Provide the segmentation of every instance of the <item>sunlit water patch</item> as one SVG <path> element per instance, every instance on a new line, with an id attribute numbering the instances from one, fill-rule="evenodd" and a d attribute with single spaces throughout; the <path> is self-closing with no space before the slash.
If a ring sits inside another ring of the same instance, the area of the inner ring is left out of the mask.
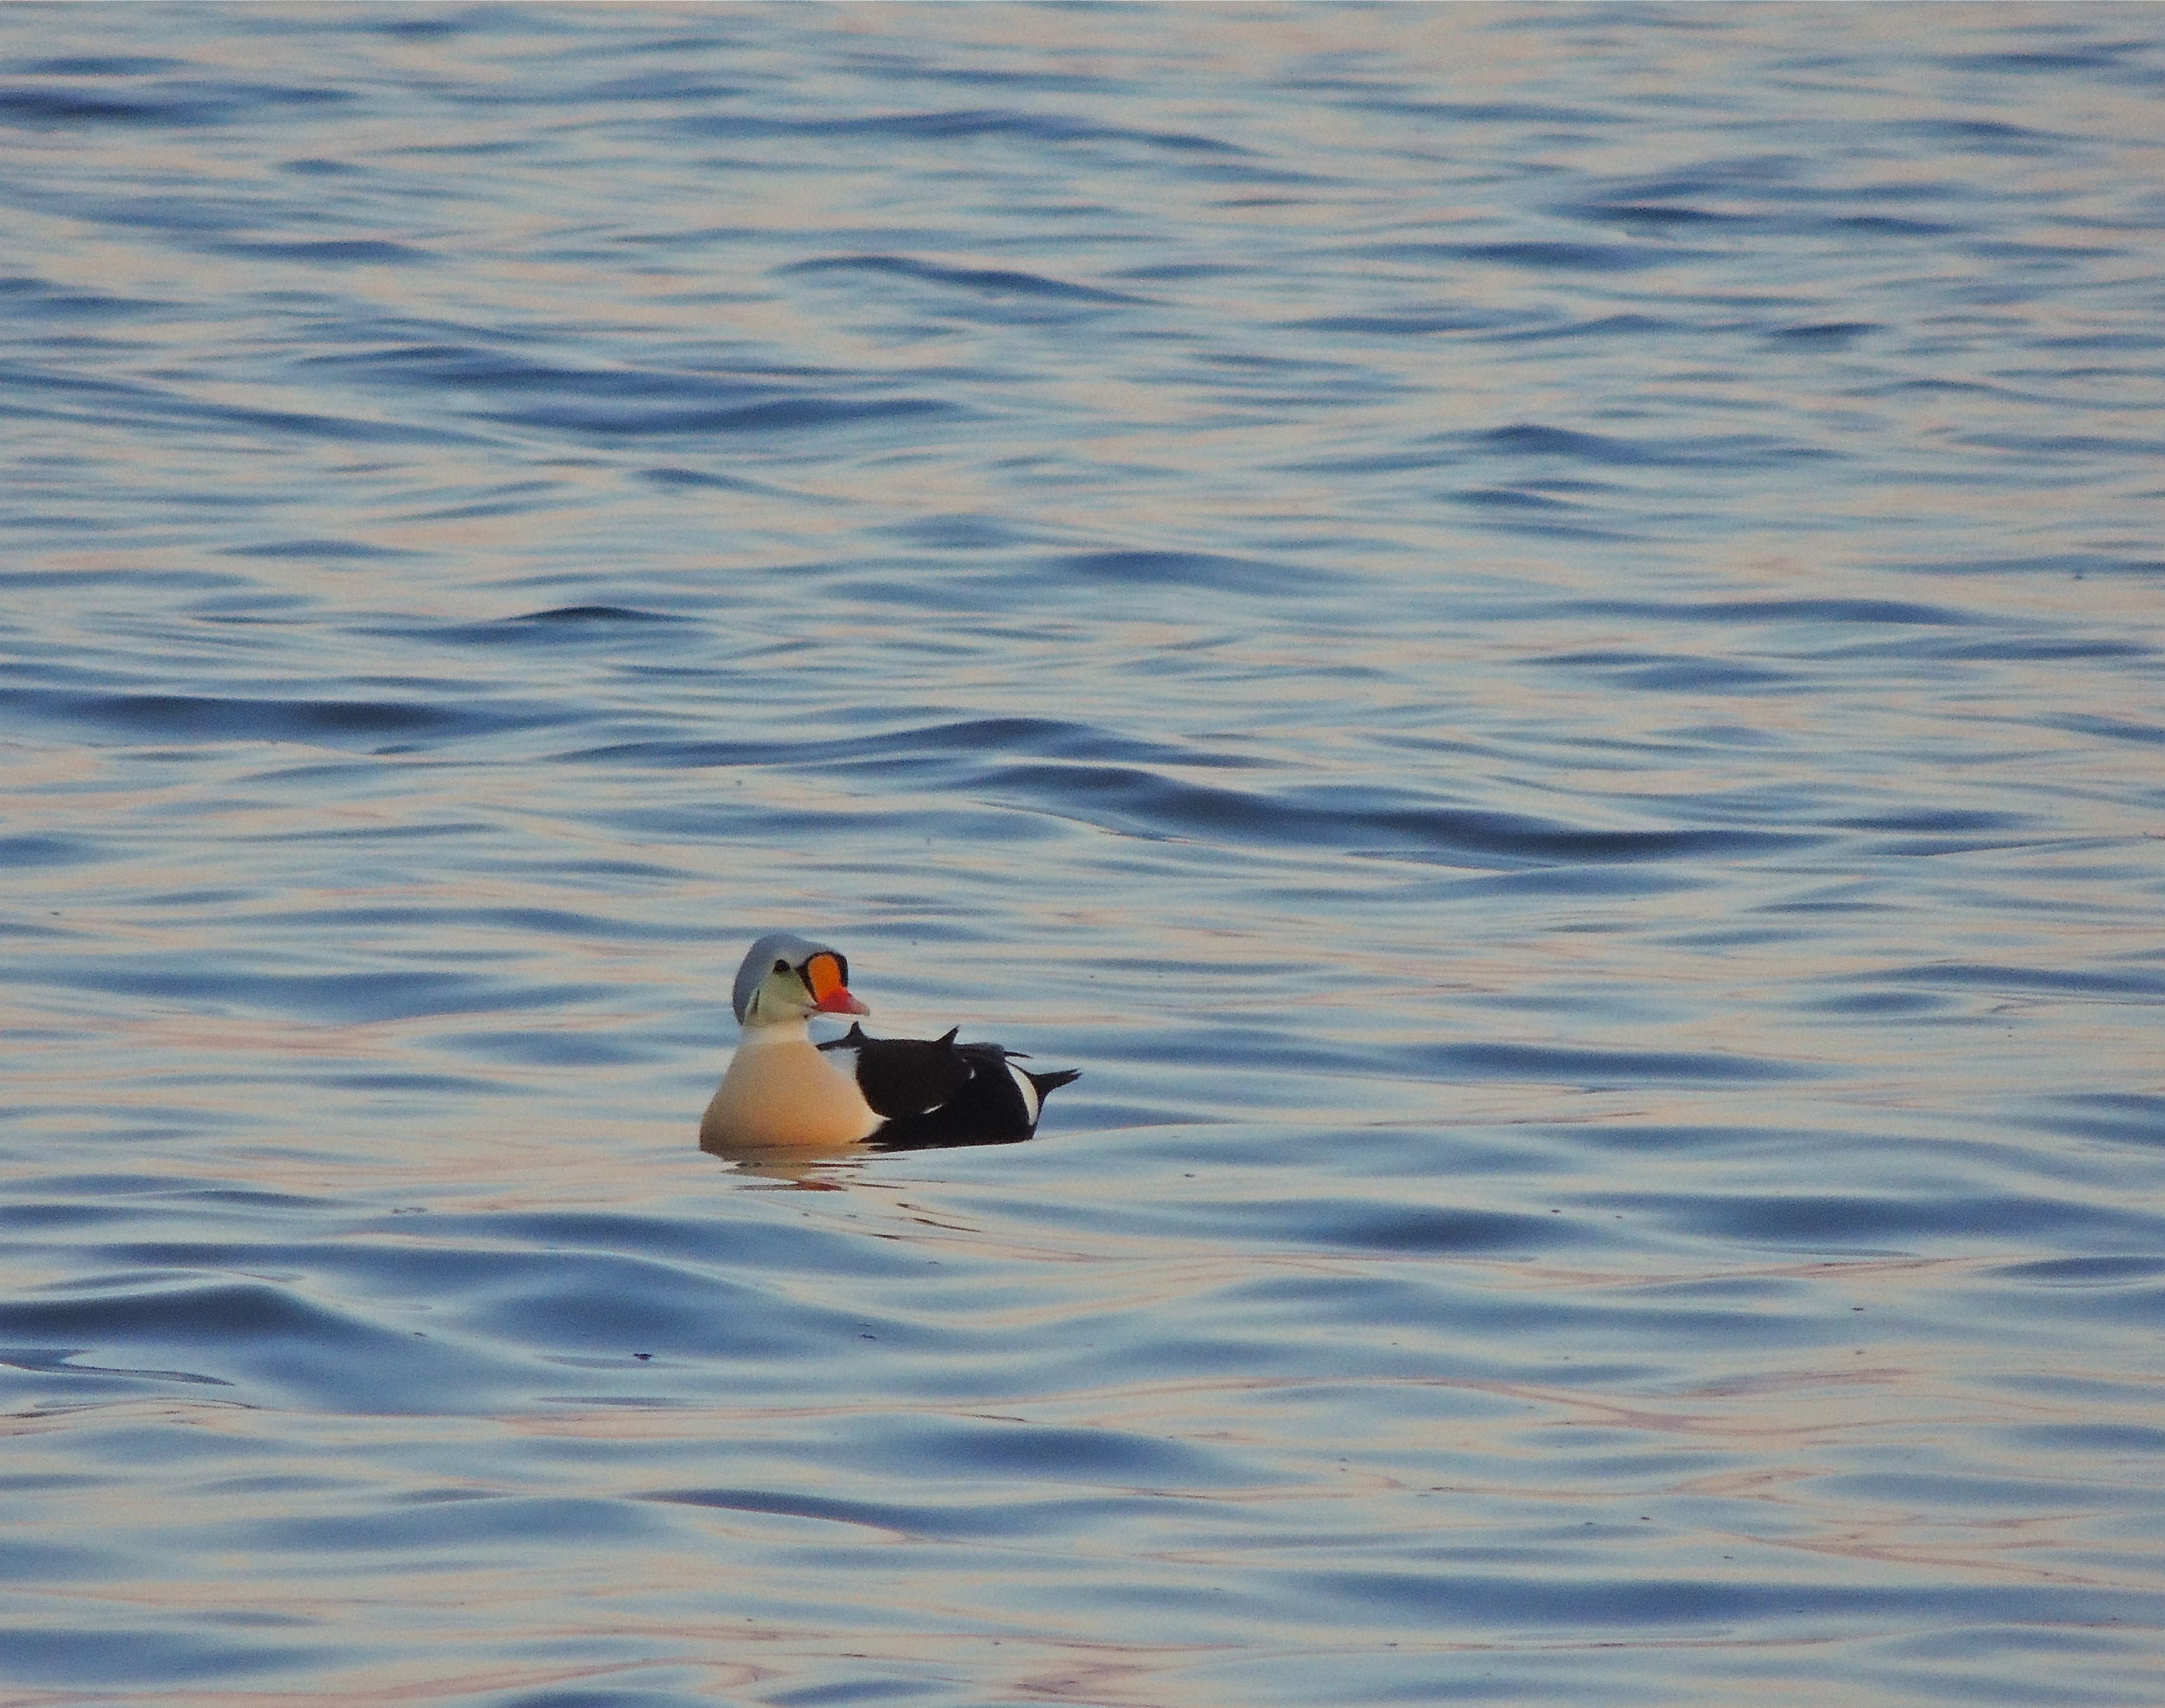
<path id="1" fill-rule="evenodd" d="M 8 1073 L 0 1086 L 0 1682 L 29 1702 L 936 1703 L 2150 1704 L 2165 1652 L 2165 1089 L 2159 416 L 2162 52 L 2131 10 L 543 9 L 17 9 L 0 18 L 3 490 L 0 729 Z M 783 925 L 840 945 L 881 1030 L 987 1036 L 1082 1074 L 1028 1145 L 888 1155 L 708 1156 L 695 1129 L 734 1041 L 728 980 L 752 936 Z"/>

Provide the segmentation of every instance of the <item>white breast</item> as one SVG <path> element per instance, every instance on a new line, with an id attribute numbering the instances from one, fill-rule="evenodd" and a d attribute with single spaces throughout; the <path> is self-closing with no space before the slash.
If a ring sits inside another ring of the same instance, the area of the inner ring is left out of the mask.
<path id="1" fill-rule="evenodd" d="M 843 1145 L 867 1137 L 882 1124 L 851 1078 L 824 1058 L 800 1026 L 749 1028 L 701 1121 L 702 1144 L 784 1147 Z"/>

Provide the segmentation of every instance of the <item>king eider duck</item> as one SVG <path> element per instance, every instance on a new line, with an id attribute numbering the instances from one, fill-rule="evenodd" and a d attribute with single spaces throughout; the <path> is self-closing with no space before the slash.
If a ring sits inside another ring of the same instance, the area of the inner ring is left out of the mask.
<path id="1" fill-rule="evenodd" d="M 1032 1136 L 1046 1094 L 1079 1077 L 1077 1069 L 1036 1073 L 1017 1065 L 1014 1053 L 991 1043 L 957 1042 L 958 1027 L 935 1040 L 874 1039 L 854 1022 L 845 1037 L 814 1044 L 807 1024 L 813 1015 L 862 1016 L 870 1010 L 847 987 L 848 962 L 838 951 L 788 932 L 764 935 L 751 946 L 735 977 L 732 1004 L 742 1031 L 738 1049 L 703 1117 L 702 1147 L 718 1152 L 855 1147 L 883 1151 L 1015 1142 Z"/>

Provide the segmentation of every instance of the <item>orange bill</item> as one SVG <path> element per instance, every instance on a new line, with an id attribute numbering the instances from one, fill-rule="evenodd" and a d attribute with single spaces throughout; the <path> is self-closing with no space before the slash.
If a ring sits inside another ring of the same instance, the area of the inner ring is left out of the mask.
<path id="1" fill-rule="evenodd" d="M 845 969 L 840 956 L 824 951 L 808 959 L 801 973 L 813 999 L 815 1013 L 865 1015 L 870 1011 L 846 987 Z"/>

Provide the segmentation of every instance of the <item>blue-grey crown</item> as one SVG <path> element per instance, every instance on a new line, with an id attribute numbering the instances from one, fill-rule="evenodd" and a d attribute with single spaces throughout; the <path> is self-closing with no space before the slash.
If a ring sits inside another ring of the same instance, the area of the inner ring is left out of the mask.
<path id="1" fill-rule="evenodd" d="M 751 999 L 778 960 L 795 967 L 820 952 L 840 954 L 827 946 L 790 931 L 773 931 L 761 936 L 751 946 L 736 974 L 733 992 L 733 1010 L 740 1025 L 744 1024 Z"/>

